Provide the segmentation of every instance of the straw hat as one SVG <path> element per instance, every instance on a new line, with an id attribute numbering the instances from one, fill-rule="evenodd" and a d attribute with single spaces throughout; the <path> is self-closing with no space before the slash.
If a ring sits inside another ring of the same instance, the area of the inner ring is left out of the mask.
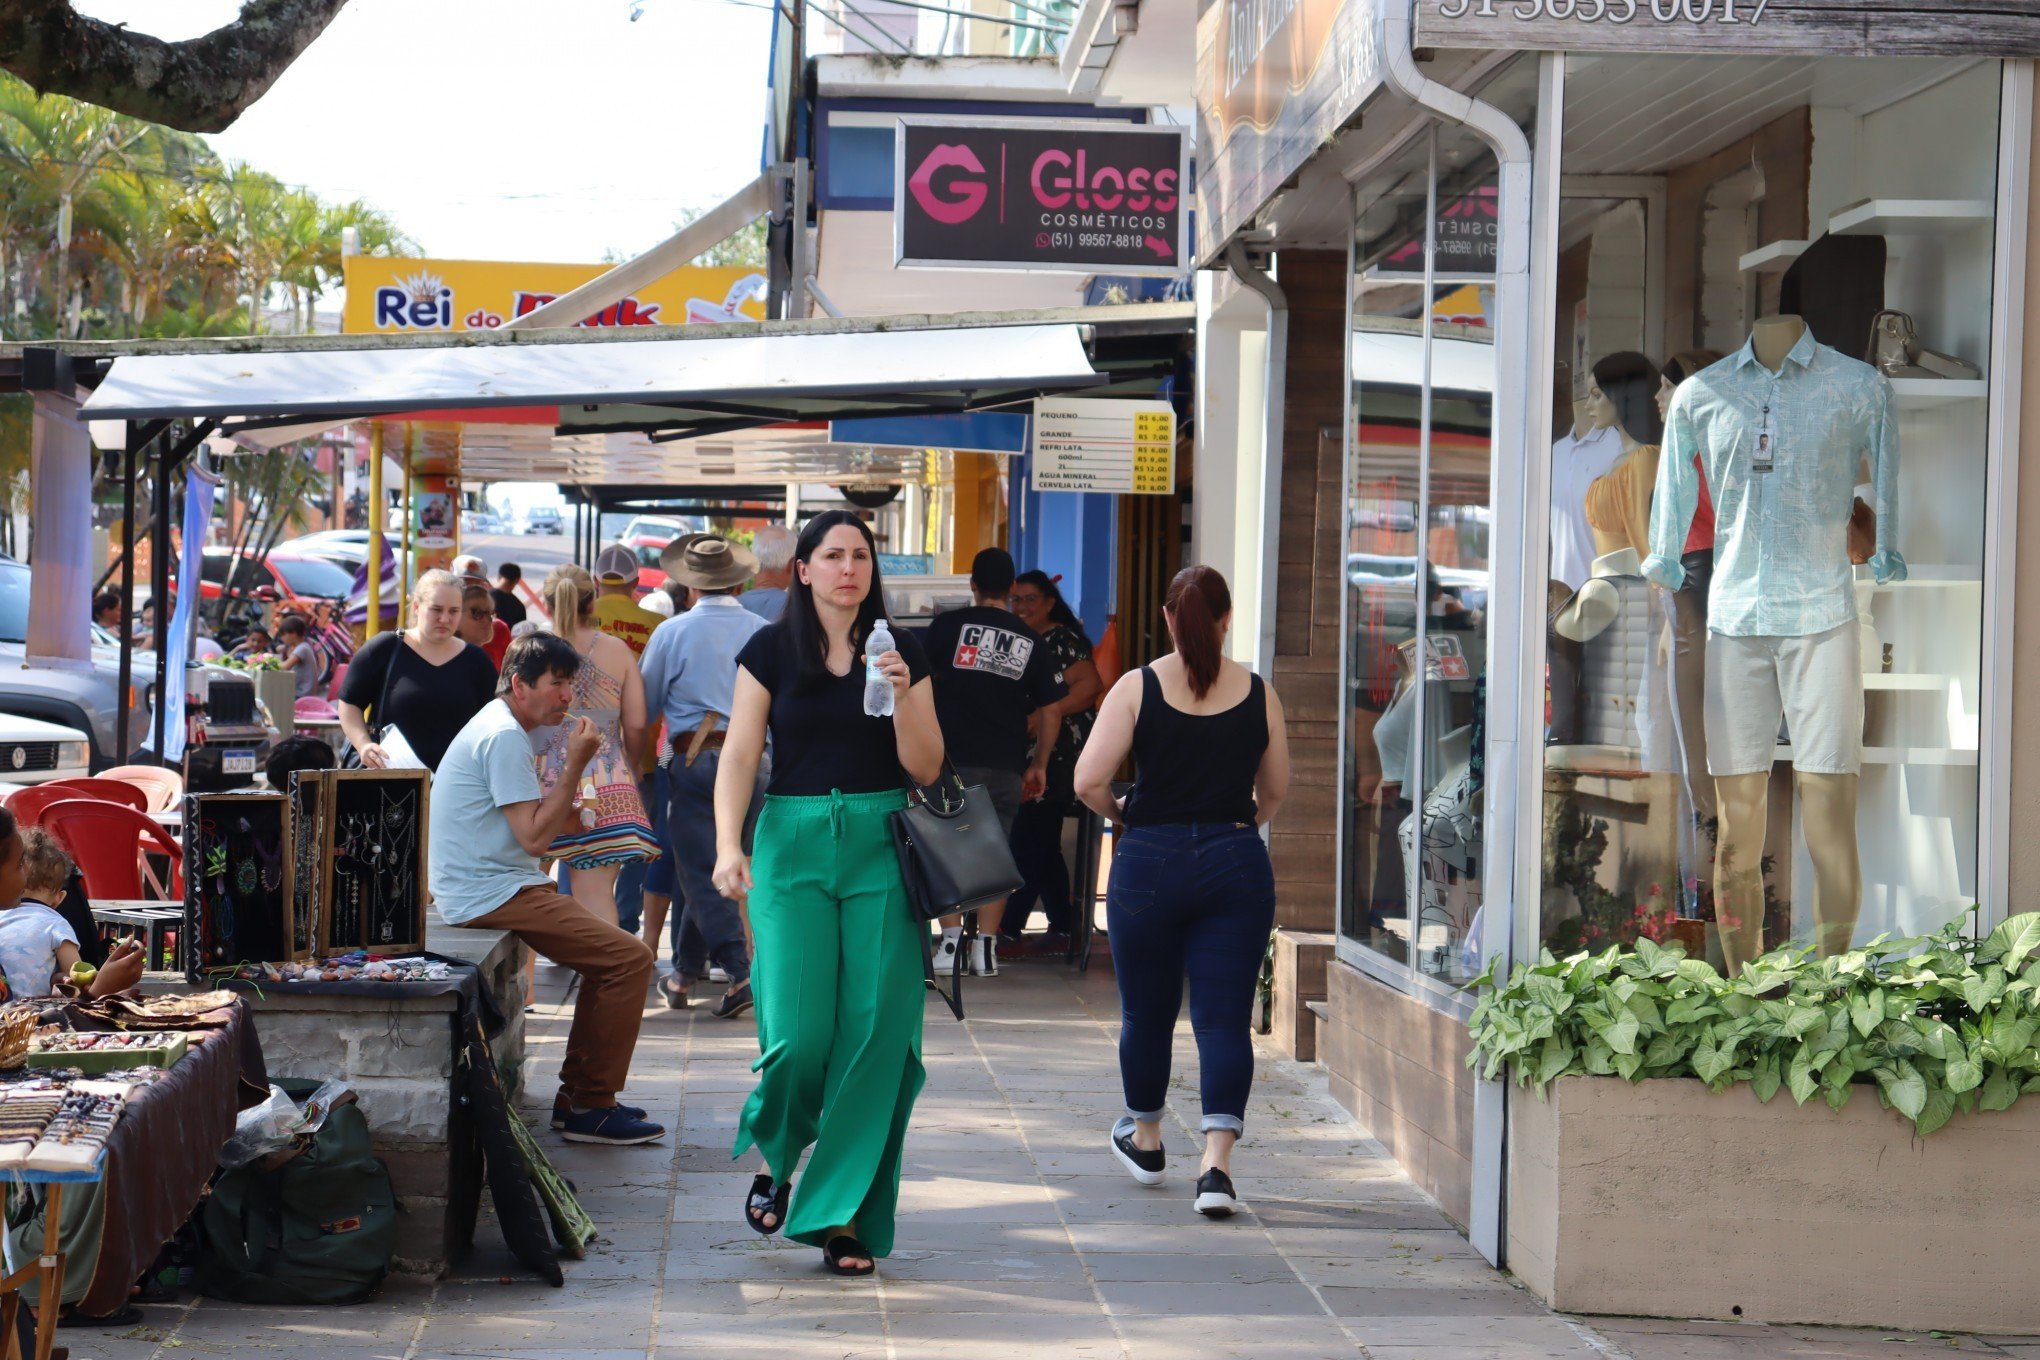
<path id="1" fill-rule="evenodd" d="M 668 546 L 662 555 L 662 564 L 672 579 L 682 585 L 701 590 L 727 590 L 743 584 L 754 576 L 758 569 L 756 556 L 747 549 L 713 534 L 691 535 L 691 541 L 678 541 Z"/>

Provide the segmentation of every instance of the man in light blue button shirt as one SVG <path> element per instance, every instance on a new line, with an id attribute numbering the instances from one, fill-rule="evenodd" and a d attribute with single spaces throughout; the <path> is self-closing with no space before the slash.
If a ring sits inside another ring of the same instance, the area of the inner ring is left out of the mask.
<path id="1" fill-rule="evenodd" d="M 1753 340 L 1679 386 L 1668 415 L 1643 574 L 1672 590 L 1684 583 L 1679 560 L 1697 502 L 1701 472 L 1712 495 L 1717 525 L 1708 630 L 1732 636 L 1808 636 L 1839 626 L 1857 615 L 1846 541 L 1860 462 L 1869 459 L 1877 517 L 1877 552 L 1871 563 L 1879 583 L 1904 579 L 1906 566 L 1890 545 L 1895 525 L 1898 441 L 1890 384 L 1877 370 L 1819 343 L 1804 329 L 1775 373 L 1758 360 Z"/>
<path id="2" fill-rule="evenodd" d="M 1905 580 L 1906 564 L 1892 545 L 1896 537 L 1898 438 L 1890 383 L 1875 369 L 1818 343 L 1799 317 L 1775 317 L 1757 321 L 1751 339 L 1737 353 L 1702 370 L 1679 387 L 1668 414 L 1643 574 L 1659 585 L 1676 590 L 1685 578 L 1679 560 L 1704 474 L 1716 511 L 1716 540 L 1708 619 L 1704 714 L 1708 771 L 1714 777 L 1719 815 L 1715 870 L 1716 905 L 1725 961 L 1732 971 L 1765 949 L 1762 860 L 1768 819 L 1768 787 L 1783 716 L 1814 876 L 1812 910 L 1823 955 L 1851 945 L 1863 891 L 1855 825 L 1864 713 L 1857 612 L 1847 538 L 1859 468 L 1867 459 L 1878 524 L 1873 571 L 1879 583 Z"/>
<path id="3" fill-rule="evenodd" d="M 747 551 L 713 535 L 700 535 L 665 562 L 670 576 L 690 591 L 691 607 L 654 630 L 641 662 L 646 701 L 662 711 L 673 753 L 662 775 L 667 781 L 666 815 L 681 908 L 669 918 L 675 975 L 660 980 L 669 1007 L 687 1004 L 678 975 L 680 935 L 690 923 L 705 942 L 710 958 L 728 973 L 730 984 L 714 1013 L 731 1019 L 751 1007 L 750 964 L 740 909 L 712 885 L 715 851 L 714 793 L 722 741 L 733 702 L 738 652 L 767 622 L 742 607 L 735 592 L 756 572 L 756 561 Z"/>

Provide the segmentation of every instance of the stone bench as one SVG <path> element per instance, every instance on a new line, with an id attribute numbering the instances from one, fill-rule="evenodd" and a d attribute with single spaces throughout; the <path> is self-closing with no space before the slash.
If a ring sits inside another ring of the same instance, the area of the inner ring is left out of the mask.
<path id="1" fill-rule="evenodd" d="M 264 996 L 244 990 L 270 1075 L 322 1080 L 342 1077 L 354 1087 L 406 1218 L 395 1267 L 408 1272 L 440 1275 L 457 1262 L 471 1244 L 483 1170 L 471 1115 L 452 1094 L 457 1042 L 453 1020 L 456 998 L 306 994 L 268 987 Z M 512 1104 L 522 1086 L 525 1058 L 526 949 L 516 938 L 500 931 L 449 927 L 428 919 L 427 949 L 478 966 L 483 984 L 506 1019 L 506 1028 L 491 1044 L 505 1092 Z M 145 980 L 144 991 L 190 991 L 182 976 L 155 974 Z"/>

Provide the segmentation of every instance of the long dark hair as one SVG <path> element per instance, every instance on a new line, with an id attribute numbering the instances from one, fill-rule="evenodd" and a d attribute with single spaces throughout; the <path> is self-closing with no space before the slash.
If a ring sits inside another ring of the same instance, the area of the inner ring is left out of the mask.
<path id="1" fill-rule="evenodd" d="M 1173 641 L 1186 669 L 1193 694 L 1201 700 L 1216 683 L 1221 663 L 1220 623 L 1232 610 L 1232 601 L 1227 583 L 1218 571 L 1206 565 L 1195 565 L 1182 569 L 1170 582 L 1164 601 Z"/>
<path id="2" fill-rule="evenodd" d="M 1090 641 L 1080 618 L 1067 603 L 1055 579 L 1043 570 L 1034 569 L 1017 574 L 1014 585 L 1030 585 L 1039 591 L 1049 603 L 1049 616 L 1052 623 L 1070 628 L 1083 637 L 1088 646 Z"/>
<path id="3" fill-rule="evenodd" d="M 808 564 L 829 533 L 840 525 L 854 526 L 863 537 L 872 557 L 870 590 L 859 606 L 849 640 L 854 654 L 859 653 L 874 624 L 885 615 L 885 602 L 876 540 L 868 524 L 851 510 L 832 510 L 810 519 L 800 532 L 793 555 L 795 563 Z M 802 679 L 822 679 L 831 675 L 827 668 L 828 640 L 813 601 L 812 589 L 797 569 L 788 585 L 788 596 L 781 622 L 787 647 L 791 649 Z"/>
<path id="4" fill-rule="evenodd" d="M 1614 406 L 1620 427 L 1638 444 L 1653 445 L 1662 443 L 1663 424 L 1654 402 L 1661 376 L 1659 367 L 1639 352 L 1623 351 L 1604 356 L 1593 365 L 1592 374 L 1595 384 Z"/>

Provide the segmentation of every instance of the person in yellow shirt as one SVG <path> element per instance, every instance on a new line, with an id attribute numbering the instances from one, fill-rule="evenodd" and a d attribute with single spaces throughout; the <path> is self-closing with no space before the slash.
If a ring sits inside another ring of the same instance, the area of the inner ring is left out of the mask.
<path id="1" fill-rule="evenodd" d="M 617 885 L 618 920 L 623 929 L 636 933 L 645 919 L 648 902 L 655 927 L 663 926 L 672 894 L 672 853 L 667 838 L 662 797 L 663 783 L 657 776 L 658 756 L 667 746 L 662 730 L 648 746 L 640 776 L 640 792 L 653 819 L 654 834 L 661 844 L 657 860 L 632 862 L 622 866 Z M 640 660 L 653 631 L 665 617 L 639 605 L 636 600 L 639 565 L 633 552 L 622 544 L 611 544 L 597 555 L 594 571 L 598 589 L 593 618 L 597 629 L 624 642 Z M 654 952 L 659 953 L 659 941 L 653 940 Z"/>

